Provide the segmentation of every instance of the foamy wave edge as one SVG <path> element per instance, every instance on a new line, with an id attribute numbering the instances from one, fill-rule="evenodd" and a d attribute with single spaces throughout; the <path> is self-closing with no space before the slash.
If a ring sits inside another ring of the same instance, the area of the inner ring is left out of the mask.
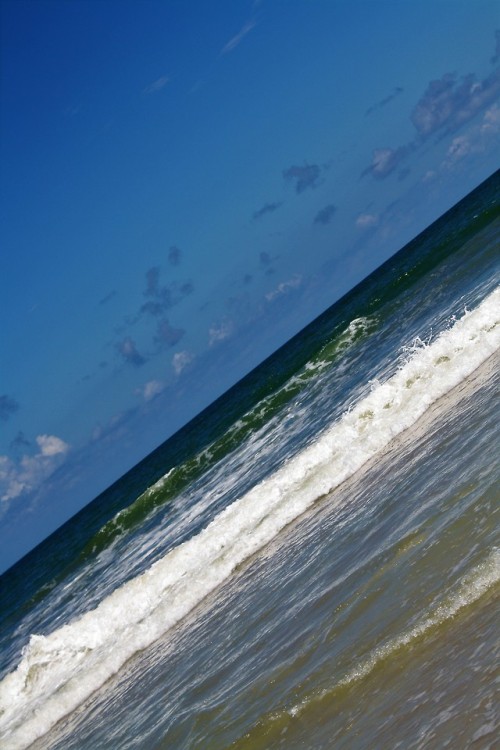
<path id="1" fill-rule="evenodd" d="M 411 628 L 373 650 L 360 664 L 355 667 L 333 686 L 303 700 L 288 711 L 289 716 L 295 717 L 304 712 L 309 706 L 318 703 L 332 695 L 341 688 L 346 688 L 368 676 L 377 666 L 382 661 L 389 658 L 398 651 L 435 628 L 454 618 L 461 610 L 473 604 L 500 582 L 500 549 L 494 547 L 487 558 L 475 567 L 463 578 L 446 599 L 420 620 Z"/>
<path id="2" fill-rule="evenodd" d="M 142 574 L 117 589 L 94 609 L 47 636 L 32 635 L 18 667 L 0 682 L 0 744 L 7 741 L 10 750 L 22 750 L 49 731 L 54 724 L 77 707 L 108 680 L 132 655 L 151 644 L 188 614 L 199 602 L 228 578 L 237 566 L 261 548 L 318 499 L 336 488 L 390 443 L 393 438 L 415 423 L 431 405 L 465 379 L 500 347 L 500 291 L 499 287 L 474 310 L 465 314 L 431 343 L 417 348 L 407 362 L 385 383 L 373 385 L 372 392 L 338 420 L 310 446 L 284 464 L 279 470 L 224 510 L 200 533 L 171 551 Z"/>

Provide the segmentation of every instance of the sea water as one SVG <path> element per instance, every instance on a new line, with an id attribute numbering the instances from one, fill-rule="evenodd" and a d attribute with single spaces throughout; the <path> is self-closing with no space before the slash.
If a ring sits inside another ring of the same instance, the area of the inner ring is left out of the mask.
<path id="1" fill-rule="evenodd" d="M 500 547 L 498 538 L 500 282 L 500 173 L 496 174 L 352 291 L 2 577 L 0 748 L 366 748 L 493 747 L 498 736 L 494 683 Z"/>

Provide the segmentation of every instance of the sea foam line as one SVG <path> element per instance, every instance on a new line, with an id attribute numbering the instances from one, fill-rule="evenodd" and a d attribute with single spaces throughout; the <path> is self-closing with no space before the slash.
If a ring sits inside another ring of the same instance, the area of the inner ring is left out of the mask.
<path id="1" fill-rule="evenodd" d="M 365 678 L 385 659 L 389 658 L 401 649 L 435 628 L 454 618 L 461 610 L 474 603 L 500 582 L 500 549 L 494 547 L 488 557 L 469 572 L 459 583 L 446 599 L 440 603 L 430 612 L 413 626 L 396 637 L 374 649 L 359 665 L 355 667 L 333 686 L 325 689 L 308 699 L 305 699 L 288 711 L 291 716 L 298 716 L 312 704 L 319 702 L 332 695 L 338 690 L 349 686 Z"/>
<path id="2" fill-rule="evenodd" d="M 61 718 L 72 711 L 101 686 L 135 653 L 151 644 L 183 618 L 204 598 L 230 576 L 236 567 L 271 540 L 279 531 L 309 508 L 318 498 L 332 491 L 389 444 L 394 437 L 415 423 L 431 405 L 467 377 L 500 347 L 500 286 L 474 310 L 466 314 L 432 343 L 418 348 L 407 362 L 385 383 L 374 385 L 372 392 L 325 431 L 316 441 L 223 511 L 200 533 L 172 550 L 142 574 L 118 588 L 94 609 L 46 636 L 32 635 L 18 667 L 0 682 L 0 741 L 7 742 L 10 750 L 21 750 L 46 733 Z"/>
<path id="3" fill-rule="evenodd" d="M 260 720 L 238 741 L 234 742 L 234 748 L 243 748 L 254 747 L 253 740 L 258 738 L 260 742 L 259 747 L 269 746 L 274 738 L 279 738 L 290 722 L 310 711 L 322 711 L 322 705 L 326 701 L 331 701 L 370 675 L 380 663 L 395 656 L 399 650 L 425 636 L 431 631 L 443 625 L 454 618 L 461 610 L 472 605 L 486 594 L 491 594 L 500 581 L 500 549 L 494 547 L 487 557 L 470 570 L 450 591 L 448 595 L 431 607 L 426 614 L 410 627 L 398 635 L 377 646 L 339 680 L 328 687 L 311 692 L 290 708 L 283 708 L 270 712 L 267 716 Z"/>

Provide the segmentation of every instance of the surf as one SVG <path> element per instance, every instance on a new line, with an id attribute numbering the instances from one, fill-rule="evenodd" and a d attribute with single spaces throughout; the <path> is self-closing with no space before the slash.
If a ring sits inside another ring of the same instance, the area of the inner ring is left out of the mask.
<path id="1" fill-rule="evenodd" d="M 216 516 L 200 533 L 174 548 L 143 573 L 118 588 L 94 609 L 46 636 L 32 635 L 17 669 L 0 682 L 0 732 L 11 748 L 23 748 L 48 731 L 61 718 L 73 710 L 112 676 L 135 653 L 145 648 L 174 626 L 207 596 L 229 578 L 234 570 L 322 497 L 326 496 L 389 445 L 396 436 L 413 425 L 433 404 L 466 378 L 500 347 L 500 287 L 487 297 L 475 310 L 467 312 L 431 343 L 413 342 L 397 372 L 383 383 L 373 382 L 369 393 L 337 420 L 309 445 Z"/>

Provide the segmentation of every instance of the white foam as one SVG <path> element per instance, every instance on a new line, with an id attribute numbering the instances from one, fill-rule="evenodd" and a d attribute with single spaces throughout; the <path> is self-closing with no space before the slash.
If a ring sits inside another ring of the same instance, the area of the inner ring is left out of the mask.
<path id="1" fill-rule="evenodd" d="M 26 748 L 95 691 L 135 653 L 152 643 L 178 622 L 206 596 L 228 578 L 237 566 L 272 539 L 286 525 L 301 514 L 319 498 L 337 487 L 386 446 L 392 438 L 416 422 L 428 407 L 468 376 L 500 347 L 500 286 L 475 310 L 466 314 L 431 344 L 417 347 L 407 362 L 384 384 L 375 383 L 371 392 L 304 450 L 224 510 L 200 533 L 172 550 L 142 574 L 122 585 L 91 611 L 47 636 L 31 636 L 19 666 L 0 683 L 0 740 L 12 750 Z"/>

